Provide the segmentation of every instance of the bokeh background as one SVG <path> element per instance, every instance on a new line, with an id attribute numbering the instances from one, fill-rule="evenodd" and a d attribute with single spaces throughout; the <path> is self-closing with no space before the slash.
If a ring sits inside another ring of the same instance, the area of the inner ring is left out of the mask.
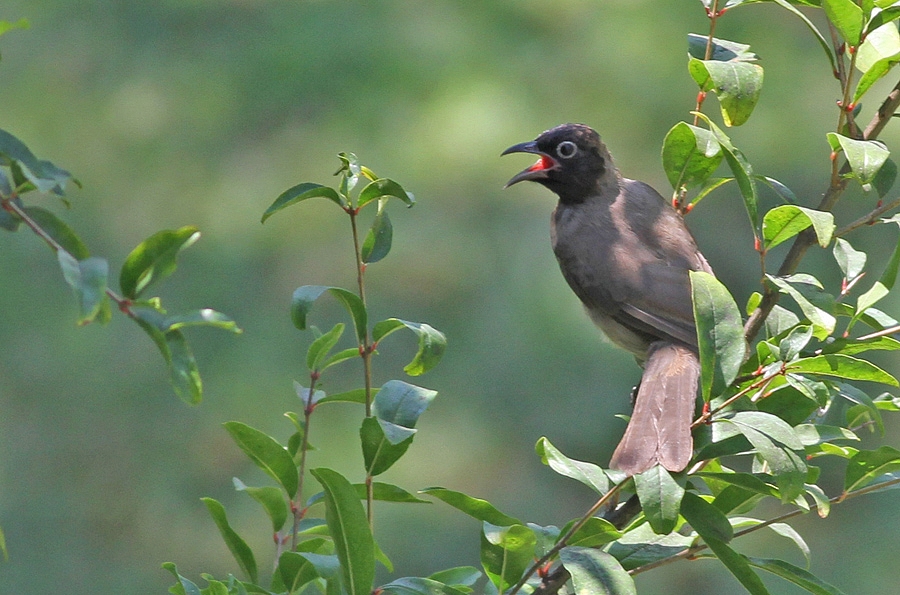
<path id="1" fill-rule="evenodd" d="M 588 321 L 557 271 L 547 240 L 552 195 L 535 185 L 500 191 L 506 179 L 530 163 L 524 156 L 499 158 L 501 150 L 564 121 L 586 122 L 600 131 L 625 174 L 669 192 L 658 154 L 665 132 L 693 108 L 697 89 L 686 73 L 686 33 L 705 33 L 708 25 L 700 2 L 631 0 L 500 0 L 492 2 L 189 0 L 6 0 L 0 19 L 28 18 L 33 28 L 0 38 L 0 126 L 23 139 L 38 155 L 72 171 L 85 186 L 71 191 L 71 211 L 51 198 L 33 199 L 61 214 L 116 271 L 132 247 L 156 230 L 198 224 L 204 239 L 182 255 L 178 273 L 158 290 L 172 312 L 209 306 L 232 315 L 246 331 L 240 337 L 209 329 L 189 333 L 206 383 L 204 404 L 191 409 L 172 395 L 157 348 L 134 324 L 119 315 L 106 327 L 76 328 L 73 301 L 50 251 L 28 232 L 0 233 L 0 517 L 11 559 L 0 565 L 0 593 L 139 594 L 165 592 L 172 579 L 159 565 L 173 560 L 187 577 L 238 571 L 199 499 L 211 495 L 226 504 L 233 525 L 260 552 L 271 546 L 271 527 L 256 503 L 231 488 L 234 475 L 251 485 L 266 482 L 220 426 L 239 419 L 285 440 L 292 428 L 280 413 L 300 408 L 290 382 L 301 378 L 308 337 L 291 326 L 287 310 L 292 289 L 305 284 L 353 285 L 354 279 L 347 221 L 328 201 L 312 201 L 259 224 L 260 215 L 281 191 L 301 181 L 331 182 L 338 151 L 352 151 L 378 173 L 401 181 L 419 200 L 413 209 L 391 204 L 396 243 L 389 258 L 369 268 L 369 296 L 375 319 L 393 316 L 428 322 L 448 335 L 450 349 L 439 367 L 415 382 L 439 391 L 407 456 L 384 478 L 412 490 L 437 484 L 489 499 L 506 512 L 537 523 L 561 525 L 587 508 L 592 494 L 541 465 L 532 447 L 544 435 L 570 456 L 605 463 L 624 425 L 612 415 L 627 412 L 629 390 L 640 374 L 630 357 L 607 345 Z M 767 72 L 761 101 L 749 125 L 729 132 L 759 172 L 781 179 L 811 207 L 827 184 L 829 150 L 823 134 L 835 124 L 838 89 L 820 49 L 799 20 L 771 5 L 736 9 L 719 23 L 717 36 L 752 44 Z M 896 491 L 838 505 L 826 521 L 811 515 L 794 521 L 813 547 L 812 570 L 850 594 L 881 594 L 894 589 L 900 521 Z M 377 508 L 377 537 L 401 576 L 478 562 L 478 523 L 443 505 Z M 758 287 L 759 269 L 739 198 L 727 188 L 692 212 L 688 221 L 715 270 L 741 303 Z M 341 405 L 321 409 L 314 418 L 312 464 L 332 466 L 354 480 L 362 477 L 357 438 L 360 411 Z M 716 562 L 679 563 L 638 577 L 640 592 L 703 595 L 740 588 Z M 376 384 L 398 376 L 414 349 L 414 339 L 397 334 L 384 345 L 376 364 Z M 871 275 L 879 275 L 898 233 L 883 225 L 849 239 L 871 252 Z M 761 532 L 738 542 L 741 552 L 804 562 L 787 540 Z M 834 287 L 840 278 L 828 252 L 813 251 L 803 265 Z M 872 207 L 874 199 L 853 191 L 843 200 L 838 219 L 844 222 Z M 341 390 L 359 385 L 357 369 L 326 378 L 326 389 Z M 341 311 L 324 299 L 313 315 L 321 328 L 339 321 Z M 766 579 L 776 594 L 801 592 L 781 581 Z M 882 138 L 895 147 L 899 129 L 892 124 Z M 896 422 L 888 424 L 889 444 L 900 443 Z M 900 373 L 896 356 L 878 362 Z M 837 467 L 829 491 L 840 489 Z"/>

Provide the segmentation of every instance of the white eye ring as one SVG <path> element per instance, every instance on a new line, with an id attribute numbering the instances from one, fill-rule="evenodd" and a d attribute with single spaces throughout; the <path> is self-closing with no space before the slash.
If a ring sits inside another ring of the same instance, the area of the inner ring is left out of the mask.
<path id="1" fill-rule="evenodd" d="M 578 147 L 574 142 L 570 141 L 562 141 L 556 148 L 556 152 L 559 157 L 564 159 L 568 159 L 576 155 L 578 151 Z"/>

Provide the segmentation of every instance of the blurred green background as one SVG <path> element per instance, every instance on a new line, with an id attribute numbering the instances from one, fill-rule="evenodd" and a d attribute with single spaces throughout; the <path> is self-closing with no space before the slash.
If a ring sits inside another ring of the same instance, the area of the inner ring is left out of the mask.
<path id="1" fill-rule="evenodd" d="M 172 394 L 156 347 L 133 323 L 117 315 L 108 327 L 76 328 L 73 301 L 51 253 L 31 233 L 0 233 L 0 519 L 11 555 L 0 567 L 0 593 L 162 593 L 172 582 L 159 563 L 174 560 L 189 578 L 238 571 L 199 499 L 211 495 L 226 504 L 233 525 L 259 551 L 271 551 L 271 527 L 256 502 L 232 489 L 232 476 L 254 485 L 266 482 L 220 426 L 239 419 L 285 440 L 292 428 L 281 412 L 300 409 L 290 381 L 302 378 L 307 335 L 294 330 L 287 315 L 290 293 L 303 284 L 353 285 L 352 256 L 346 220 L 328 201 L 313 201 L 259 224 L 260 215 L 281 191 L 303 180 L 331 184 L 338 151 L 353 151 L 380 175 L 397 179 L 419 199 L 414 209 L 391 204 L 395 241 L 391 256 L 369 269 L 369 296 L 375 319 L 393 316 L 430 323 L 449 337 L 449 350 L 440 367 L 414 382 L 439 391 L 411 451 L 384 479 L 413 490 L 437 484 L 489 499 L 506 512 L 537 523 L 561 525 L 587 508 L 592 494 L 541 465 L 532 446 L 543 435 L 572 457 L 605 463 L 624 426 L 612 414 L 628 412 L 628 393 L 640 374 L 630 357 L 605 343 L 561 278 L 548 245 L 548 217 L 554 198 L 537 184 L 500 191 L 507 178 L 529 164 L 525 157 L 498 158 L 503 149 L 564 121 L 586 122 L 600 131 L 624 173 L 669 193 L 658 155 L 665 132 L 693 108 L 697 89 L 686 73 L 686 33 L 708 30 L 700 2 L 635 0 L 362 2 L 231 0 L 6 0 L 0 20 L 30 19 L 32 30 L 10 32 L 0 40 L 0 126 L 24 140 L 38 155 L 72 171 L 85 187 L 71 190 L 72 210 L 47 197 L 39 201 L 60 213 L 116 271 L 132 247 L 158 229 L 197 224 L 205 237 L 182 256 L 178 273 L 158 290 L 171 312 L 209 306 L 233 316 L 246 332 L 238 337 L 210 329 L 189 334 L 205 380 L 204 404 L 190 409 Z M 829 149 L 823 135 L 836 123 L 837 86 L 819 48 L 800 21 L 774 6 L 738 9 L 720 21 L 717 36 L 751 44 L 767 70 L 762 99 L 748 126 L 730 131 L 757 171 L 784 181 L 811 207 L 827 184 Z M 896 491 L 838 505 L 828 520 L 805 516 L 794 523 L 813 547 L 813 571 L 852 594 L 882 594 L 895 585 L 898 533 Z M 377 537 L 401 576 L 478 562 L 478 523 L 443 505 L 377 508 Z M 759 269 L 740 202 L 731 187 L 706 201 L 688 218 L 701 247 L 741 304 L 758 285 Z M 331 406 L 314 417 L 312 466 L 330 465 L 356 481 L 362 477 L 355 407 Z M 738 584 L 715 562 L 679 563 L 638 577 L 640 592 L 703 595 L 734 591 Z M 376 361 L 376 385 L 398 376 L 414 350 L 413 338 L 397 334 Z M 871 251 L 870 270 L 879 275 L 898 232 L 884 225 L 850 237 L 855 246 Z M 746 553 L 803 561 L 788 541 L 760 531 L 737 544 Z M 826 251 L 815 251 L 803 264 L 834 288 L 839 274 Z M 842 222 L 871 208 L 874 199 L 851 191 L 838 210 Z M 324 299 L 313 315 L 323 329 L 341 318 L 339 309 Z M 354 374 L 326 377 L 326 390 L 343 390 L 360 384 Z M 767 577 L 774 594 L 800 591 Z M 900 368 L 896 357 L 877 361 L 896 374 Z M 889 444 L 900 443 L 897 422 L 889 425 Z M 883 135 L 889 146 L 897 146 L 898 126 Z"/>

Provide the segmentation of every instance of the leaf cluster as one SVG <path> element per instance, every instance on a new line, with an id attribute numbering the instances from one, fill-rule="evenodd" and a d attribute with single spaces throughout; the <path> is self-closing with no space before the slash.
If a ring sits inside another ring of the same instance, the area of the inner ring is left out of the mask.
<path id="1" fill-rule="evenodd" d="M 69 172 L 45 160 L 38 159 L 23 142 L 7 131 L 0 129 L 0 228 L 13 233 L 25 224 L 54 251 L 65 281 L 72 288 L 77 308 L 77 323 L 82 326 L 96 321 L 104 325 L 111 319 L 113 306 L 135 321 L 154 341 L 168 365 L 171 383 L 177 395 L 190 404 L 199 403 L 202 397 L 202 382 L 196 361 L 182 330 L 189 327 L 205 326 L 224 329 L 234 333 L 241 332 L 235 322 L 222 313 L 206 308 L 179 314 L 169 314 L 162 306 L 160 298 L 147 296 L 148 289 L 171 275 L 177 268 L 176 256 L 199 239 L 200 231 L 192 226 L 157 232 L 134 248 L 125 260 L 119 274 L 119 294 L 109 286 L 109 264 L 105 258 L 92 256 L 88 248 L 73 229 L 49 209 L 24 202 L 24 198 L 31 193 L 55 195 L 68 207 L 65 189 L 68 182 L 81 185 Z"/>

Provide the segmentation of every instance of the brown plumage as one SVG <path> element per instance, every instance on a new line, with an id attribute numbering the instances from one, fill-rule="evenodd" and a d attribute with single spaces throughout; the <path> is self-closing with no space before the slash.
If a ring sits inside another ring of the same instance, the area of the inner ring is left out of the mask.
<path id="1" fill-rule="evenodd" d="M 689 274 L 690 270 L 712 272 L 683 220 L 670 204 L 647 184 L 621 177 L 599 135 L 586 125 L 568 124 L 544 132 L 534 141 L 513 146 L 502 153 L 527 152 L 541 156 L 537 163 L 512 178 L 507 186 L 526 180 L 539 182 L 560 196 L 551 220 L 552 246 L 565 280 L 583 303 L 593 322 L 616 344 L 632 353 L 644 368 L 631 419 L 609 465 L 632 476 L 659 464 L 671 471 L 682 471 L 692 456 L 691 424 L 700 370 Z"/>

